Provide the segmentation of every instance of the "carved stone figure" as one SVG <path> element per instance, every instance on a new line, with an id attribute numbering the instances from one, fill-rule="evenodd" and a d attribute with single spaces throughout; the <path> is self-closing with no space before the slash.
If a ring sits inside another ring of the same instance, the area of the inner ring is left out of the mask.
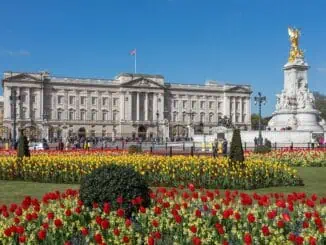
<path id="1" fill-rule="evenodd" d="M 295 129 L 297 127 L 297 123 L 298 123 L 296 118 L 293 114 L 288 120 L 288 126 L 292 128 L 293 129 Z"/>
<path id="2" fill-rule="evenodd" d="M 297 98 L 297 103 L 298 109 L 302 109 L 305 108 L 305 103 L 304 92 L 302 91 L 300 91 Z"/>

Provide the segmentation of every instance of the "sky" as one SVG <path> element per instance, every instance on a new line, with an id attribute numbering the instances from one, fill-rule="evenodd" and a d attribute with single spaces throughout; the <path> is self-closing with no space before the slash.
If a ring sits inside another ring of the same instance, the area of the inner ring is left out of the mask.
<path id="1" fill-rule="evenodd" d="M 310 67 L 308 78 L 310 90 L 326 93 L 326 0 L 229 0 L 225 1 L 215 0 L 60 0 L 54 1 L 20 0 L 0 0 L 0 72 L 9 71 L 23 71 L 27 72 L 48 71 L 53 75 L 73 77 L 112 78 L 122 72 L 134 72 L 134 58 L 128 54 L 132 49 L 137 48 L 137 73 L 162 74 L 168 82 L 194 84 L 204 84 L 206 80 L 216 80 L 222 83 L 247 84 L 252 85 L 253 97 L 259 92 L 267 97 L 267 103 L 263 108 L 263 115 L 269 115 L 274 111 L 276 98 L 275 94 L 280 93 L 283 87 L 283 73 L 282 68 L 287 61 L 290 44 L 287 31 L 288 26 L 301 27 L 302 33 L 299 46 L 305 50 L 305 57 Z M 258 108 L 252 102 L 252 113 L 257 112 Z"/>

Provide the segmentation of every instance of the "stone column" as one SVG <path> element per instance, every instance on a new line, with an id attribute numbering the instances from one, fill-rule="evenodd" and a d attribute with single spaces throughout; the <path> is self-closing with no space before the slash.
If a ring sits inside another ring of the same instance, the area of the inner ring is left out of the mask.
<path id="1" fill-rule="evenodd" d="M 223 104 L 224 107 L 223 116 L 226 116 L 231 119 L 230 116 L 230 97 L 226 95 L 228 94 L 224 93 L 223 102 L 224 106 Z"/>
<path id="2" fill-rule="evenodd" d="M 128 99 L 128 120 L 131 121 L 133 120 L 132 115 L 133 108 L 133 104 L 132 99 L 133 93 L 128 91 L 127 93 Z"/>
<path id="3" fill-rule="evenodd" d="M 157 104 L 158 106 L 157 101 L 157 97 L 158 97 L 156 93 L 154 93 L 153 96 L 153 120 L 155 120 L 156 122 L 157 118 L 156 114 L 158 109 Z"/>
<path id="4" fill-rule="evenodd" d="M 66 120 L 68 120 L 68 105 L 69 101 L 68 96 L 68 90 L 64 90 L 64 115 L 63 119 Z"/>
<path id="5" fill-rule="evenodd" d="M 80 120 L 81 119 L 80 116 L 80 92 L 79 90 L 75 90 L 76 99 L 75 101 L 76 105 L 75 103 L 76 112 L 75 117 L 76 120 Z"/>
<path id="6" fill-rule="evenodd" d="M 140 103 L 139 99 L 140 100 L 139 96 L 140 96 L 139 92 L 135 92 L 137 93 L 137 101 L 136 105 L 137 117 L 137 121 L 139 121 L 139 117 L 140 107 L 139 101 Z"/>
<path id="7" fill-rule="evenodd" d="M 109 94 L 108 99 L 108 119 L 109 121 L 113 120 L 113 113 L 112 98 L 112 93 L 110 92 L 108 92 L 108 96 Z"/>
<path id="8" fill-rule="evenodd" d="M 44 107 L 45 103 L 44 98 L 44 87 L 43 82 L 42 80 L 42 85 L 40 89 L 40 108 L 39 106 L 40 112 L 40 117 L 39 117 L 41 120 L 42 122 L 44 119 Z M 37 101 L 36 102 L 37 104 Z"/>
<path id="9" fill-rule="evenodd" d="M 145 121 L 148 121 L 148 94 L 146 91 L 145 96 L 145 104 L 144 108 L 145 112 L 145 119 L 144 117 Z"/>
<path id="10" fill-rule="evenodd" d="M 239 105 L 240 109 L 240 117 L 239 120 L 240 118 L 239 122 L 241 123 L 244 123 L 243 119 L 242 121 L 243 116 L 243 112 L 242 108 L 243 102 L 243 97 L 240 97 L 240 101 Z"/>
<path id="11" fill-rule="evenodd" d="M 10 99 L 11 93 L 11 87 L 5 86 L 4 89 L 4 94 L 3 92 L 4 97 L 4 101 L 5 105 L 4 108 L 4 119 L 11 119 L 11 103 Z"/>
<path id="12" fill-rule="evenodd" d="M 120 92 L 120 121 L 126 120 L 125 119 L 125 92 Z"/>
<path id="13" fill-rule="evenodd" d="M 250 101 L 250 97 L 247 97 L 246 104 L 246 108 L 247 106 L 246 111 L 246 123 L 251 124 L 251 112 Z"/>
<path id="14" fill-rule="evenodd" d="M 233 120 L 232 118 L 233 123 L 236 123 L 236 112 L 237 114 L 236 106 L 236 97 L 233 97 L 233 109 L 232 107 L 233 111 Z"/>
<path id="15" fill-rule="evenodd" d="M 25 92 L 26 96 L 26 102 L 25 100 L 26 110 L 26 115 L 25 113 L 26 119 L 30 119 L 31 117 L 31 95 L 32 89 L 30 88 L 26 88 Z M 36 115 L 35 116 L 36 118 Z"/>
<path id="16" fill-rule="evenodd" d="M 54 90 L 52 94 L 52 103 L 53 107 L 52 112 L 52 117 L 50 117 L 54 120 L 58 119 L 57 118 L 57 94 L 55 90 Z"/>
<path id="17" fill-rule="evenodd" d="M 35 115 L 35 119 L 38 120 L 40 119 L 43 120 L 43 114 L 42 109 L 43 105 L 44 101 L 43 103 L 42 92 L 42 88 L 36 90 L 36 99 L 35 103 L 36 107 Z M 33 110 L 32 103 L 30 103 L 30 110 Z M 31 92 L 30 95 L 30 99 L 32 95 L 32 93 Z"/>
<path id="18" fill-rule="evenodd" d="M 102 110 L 101 112 L 102 104 L 102 92 L 98 91 L 97 91 L 98 98 L 98 102 L 97 106 L 98 114 L 97 120 L 102 120 Z"/>
<path id="19" fill-rule="evenodd" d="M 91 102 L 92 98 L 91 97 L 91 93 L 90 91 L 86 91 L 87 96 L 86 99 L 87 100 L 86 107 L 86 113 L 85 117 L 86 121 L 89 120 L 91 120 Z"/>

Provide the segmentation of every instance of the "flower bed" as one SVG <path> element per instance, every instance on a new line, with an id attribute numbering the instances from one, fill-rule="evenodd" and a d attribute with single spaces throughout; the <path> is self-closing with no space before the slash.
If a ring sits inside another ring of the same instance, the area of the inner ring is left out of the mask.
<path id="1" fill-rule="evenodd" d="M 89 155 L 77 155 L 36 155 L 29 158 L 24 158 L 22 163 L 18 164 L 15 157 L 4 157 L 0 158 L 0 179 L 10 180 L 19 179 L 42 182 L 63 183 L 79 183 L 82 176 L 101 166 L 111 164 L 126 165 L 131 166 L 137 171 L 142 174 L 149 185 L 154 186 L 175 186 L 192 182 L 200 186 L 207 188 L 253 189 L 257 188 L 273 186 L 293 186 L 302 184 L 301 180 L 297 175 L 295 170 L 283 164 L 279 164 L 272 161 L 256 159 L 246 160 L 244 169 L 240 165 L 230 166 L 227 158 L 197 157 L 175 156 L 171 157 L 144 155 L 114 155 L 110 154 L 106 155 L 99 154 Z"/>
<path id="2" fill-rule="evenodd" d="M 273 161 L 286 164 L 290 166 L 296 166 L 294 167 L 300 166 L 307 167 L 305 166 L 312 167 L 326 167 L 326 149 L 317 149 L 313 150 L 281 150 L 273 151 L 267 154 L 262 154 L 248 153 L 247 155 L 249 158 L 265 160 Z"/>
<path id="3" fill-rule="evenodd" d="M 217 190 L 197 190 L 190 184 L 188 189 L 174 189 L 157 188 L 155 192 L 151 193 L 152 204 L 148 209 L 141 206 L 141 199 L 137 198 L 133 202 L 139 211 L 130 219 L 125 219 L 123 208 L 110 212 L 110 204 L 106 203 L 100 208 L 95 202 L 92 209 L 86 208 L 78 198 L 78 191 L 68 190 L 62 194 L 58 192 L 48 193 L 40 201 L 27 196 L 20 205 L 14 204 L 0 207 L 0 244 L 7 244 L 66 244 L 146 244 L 150 245 L 159 244 L 247 244 L 325 244 L 326 197 L 307 196 L 303 193 L 260 195 L 256 194 L 250 195 L 236 191 L 226 191 L 222 194 Z"/>

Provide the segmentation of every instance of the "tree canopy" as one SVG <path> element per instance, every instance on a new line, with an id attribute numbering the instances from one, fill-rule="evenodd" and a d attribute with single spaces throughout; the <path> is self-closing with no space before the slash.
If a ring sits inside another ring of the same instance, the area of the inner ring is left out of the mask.
<path id="1" fill-rule="evenodd" d="M 313 91 L 314 98 L 315 96 L 315 101 L 316 109 L 320 111 L 321 113 L 321 117 L 326 120 L 326 95 L 318 92 L 316 90 L 314 93 Z"/>

